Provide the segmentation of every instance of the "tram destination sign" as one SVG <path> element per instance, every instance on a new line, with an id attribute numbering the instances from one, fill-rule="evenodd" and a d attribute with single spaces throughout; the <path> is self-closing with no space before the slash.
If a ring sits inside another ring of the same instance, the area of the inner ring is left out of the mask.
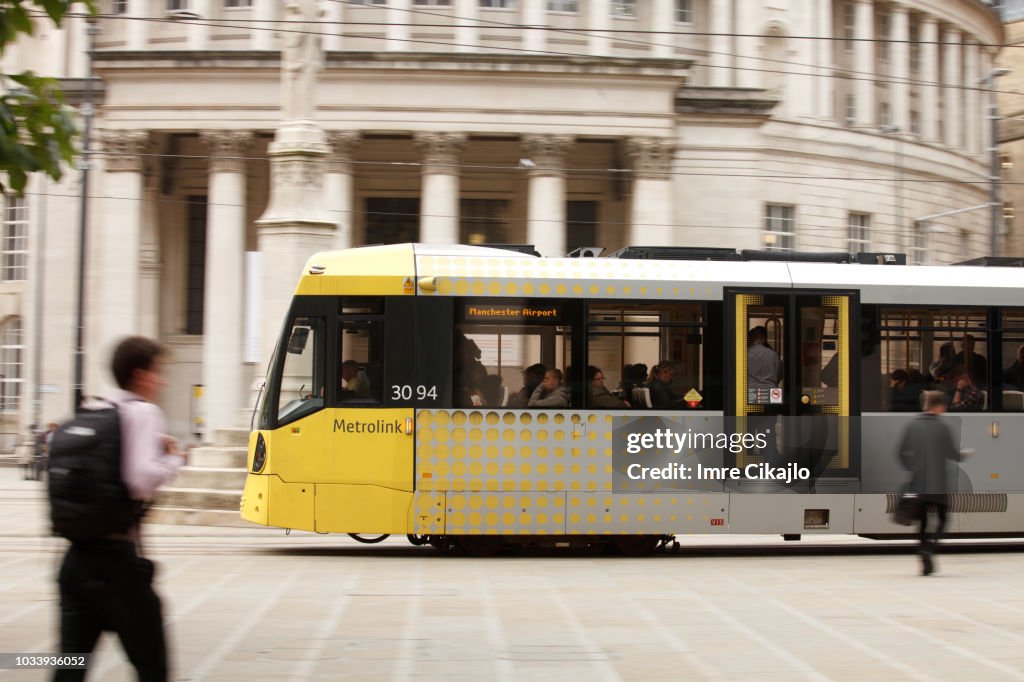
<path id="1" fill-rule="evenodd" d="M 463 317 L 464 321 L 491 322 L 553 322 L 561 320 L 561 305 L 548 303 L 535 304 L 528 302 L 516 302 L 482 303 L 471 302 L 465 304 Z"/>

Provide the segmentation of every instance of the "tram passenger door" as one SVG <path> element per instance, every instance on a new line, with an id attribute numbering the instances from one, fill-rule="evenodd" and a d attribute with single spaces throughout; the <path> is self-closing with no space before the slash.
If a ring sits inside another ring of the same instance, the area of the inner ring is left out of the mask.
<path id="1" fill-rule="evenodd" d="M 810 293 L 766 291 L 754 293 L 738 292 L 729 295 L 733 333 L 731 341 L 733 377 L 727 399 L 727 413 L 736 417 L 736 430 L 766 434 L 766 447 L 755 447 L 737 455 L 736 466 L 764 463 L 776 467 L 794 464 L 809 471 L 811 486 L 824 478 L 849 480 L 856 477 L 856 430 L 850 419 L 855 410 L 856 378 L 851 371 L 851 341 L 856 295 L 852 293 Z"/>

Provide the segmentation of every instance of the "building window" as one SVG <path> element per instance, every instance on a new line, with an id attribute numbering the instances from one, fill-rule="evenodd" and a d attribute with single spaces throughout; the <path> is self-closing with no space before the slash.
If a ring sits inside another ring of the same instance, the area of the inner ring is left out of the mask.
<path id="1" fill-rule="evenodd" d="M 118 15 L 122 15 L 127 13 L 128 9 L 128 0 L 112 0 L 111 5 L 111 14 Z"/>
<path id="2" fill-rule="evenodd" d="M 225 8 L 247 8 L 252 6 L 252 0 L 225 0 Z"/>
<path id="3" fill-rule="evenodd" d="M 888 128 L 891 124 L 891 119 L 890 106 L 888 102 L 882 102 L 879 104 L 878 121 L 879 127 Z"/>
<path id="4" fill-rule="evenodd" d="M 505 200 L 479 199 L 461 199 L 460 204 L 460 243 L 476 245 L 508 243 L 507 229 L 508 225 L 509 202 Z"/>
<path id="5" fill-rule="evenodd" d="M 188 243 L 186 281 L 186 313 L 185 334 L 199 335 L 203 333 L 205 289 L 205 272 L 207 233 L 207 196 L 190 196 L 187 203 Z"/>
<path id="6" fill-rule="evenodd" d="M 547 11 L 554 12 L 569 12 L 574 13 L 578 12 L 578 4 L 577 0 L 547 0 Z"/>
<path id="7" fill-rule="evenodd" d="M 479 0 L 479 6 L 482 8 L 509 9 L 515 9 L 516 5 L 516 0 Z"/>
<path id="8" fill-rule="evenodd" d="M 855 15 L 855 5 L 851 2 L 846 2 L 843 7 L 843 36 L 844 40 L 843 44 L 844 48 L 847 52 L 852 52 L 854 48 L 855 28 L 856 24 Z"/>
<path id="9" fill-rule="evenodd" d="M 854 95 L 848 93 L 845 97 L 844 117 L 844 121 L 847 126 L 851 126 L 855 124 L 856 120 L 856 101 Z"/>
<path id="10" fill-rule="evenodd" d="M 612 15 L 621 18 L 636 18 L 637 14 L 636 0 L 613 0 L 612 5 Z"/>
<path id="11" fill-rule="evenodd" d="M 910 69 L 911 73 L 916 73 L 920 71 L 920 67 L 921 49 L 919 39 L 919 26 L 913 23 L 909 28 L 910 52 Z"/>
<path id="12" fill-rule="evenodd" d="M 188 10 L 189 8 L 189 4 L 188 0 L 167 0 L 166 5 L 166 10 L 170 12 Z"/>
<path id="13" fill-rule="evenodd" d="M 679 23 L 694 23 L 694 18 L 693 5 L 692 0 L 675 0 L 675 21 Z"/>
<path id="14" fill-rule="evenodd" d="M 1005 171 L 1012 170 L 1014 165 L 1011 155 L 1005 153 L 1000 155 L 1000 159 L 1001 169 Z"/>
<path id="15" fill-rule="evenodd" d="M 858 254 L 866 251 L 869 245 L 870 235 L 870 215 L 863 213 L 850 213 L 848 217 L 848 246 L 850 254 Z"/>
<path id="16" fill-rule="evenodd" d="M 913 242 L 910 255 L 912 264 L 921 265 L 925 264 L 926 259 L 927 237 L 928 224 L 924 222 L 914 221 Z"/>
<path id="17" fill-rule="evenodd" d="M 767 251 L 795 251 L 795 207 L 790 205 L 766 204 L 764 241 Z"/>
<path id="18" fill-rule="evenodd" d="M 20 317 L 9 317 L 0 327 L 0 413 L 14 413 L 18 410 L 22 389 L 22 355 L 24 347 L 22 343 L 22 326 Z"/>
<path id="19" fill-rule="evenodd" d="M 910 123 L 911 133 L 919 137 L 921 133 L 921 121 L 920 114 L 917 110 L 912 110 L 910 114 Z"/>
<path id="20" fill-rule="evenodd" d="M 451 0 L 414 0 L 414 5 L 421 6 L 451 6 Z"/>
<path id="21" fill-rule="evenodd" d="M 419 198 L 369 197 L 366 201 L 364 244 L 393 244 L 419 241 L 420 205 Z"/>
<path id="22" fill-rule="evenodd" d="M 2 220 L 2 251 L 0 251 L 0 281 L 19 281 L 27 279 L 28 247 L 28 223 L 27 204 L 24 198 L 9 196 L 4 201 Z"/>
<path id="23" fill-rule="evenodd" d="M 386 0 L 349 0 L 348 4 L 361 5 L 386 5 Z"/>
<path id="24" fill-rule="evenodd" d="M 1003 220 L 1004 224 L 1003 229 L 1003 235 L 1012 233 L 1013 229 L 1015 213 L 1014 205 L 1009 202 L 1005 202 L 1003 206 Z"/>
<path id="25" fill-rule="evenodd" d="M 884 63 L 888 63 L 890 59 L 890 45 L 891 35 L 890 14 L 882 12 L 877 16 L 877 33 L 878 59 Z"/>

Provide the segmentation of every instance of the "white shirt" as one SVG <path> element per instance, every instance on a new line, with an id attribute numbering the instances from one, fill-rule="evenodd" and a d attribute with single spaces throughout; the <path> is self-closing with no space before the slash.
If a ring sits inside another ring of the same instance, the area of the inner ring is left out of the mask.
<path id="1" fill-rule="evenodd" d="M 128 391 L 118 390 L 111 399 L 119 408 L 122 437 L 122 477 L 132 498 L 145 501 L 151 500 L 159 488 L 173 480 L 184 462 L 183 458 L 166 454 L 167 423 L 162 410 L 156 405 Z"/>

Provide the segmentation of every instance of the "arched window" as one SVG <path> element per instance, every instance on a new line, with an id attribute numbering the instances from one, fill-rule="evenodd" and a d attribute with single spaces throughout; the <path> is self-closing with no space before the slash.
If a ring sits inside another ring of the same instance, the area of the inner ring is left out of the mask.
<path id="1" fill-rule="evenodd" d="M 21 317 L 8 317 L 0 326 L 0 413 L 12 413 L 17 411 L 19 406 L 23 383 L 22 372 L 23 353 L 22 328 Z"/>

